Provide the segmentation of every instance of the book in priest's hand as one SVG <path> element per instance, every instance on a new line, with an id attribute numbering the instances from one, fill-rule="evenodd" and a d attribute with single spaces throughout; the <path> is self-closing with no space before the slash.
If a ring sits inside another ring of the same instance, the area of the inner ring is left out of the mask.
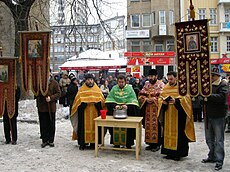
<path id="1" fill-rule="evenodd" d="M 173 99 L 172 98 L 171 96 L 170 96 L 166 97 L 161 97 L 164 101 L 168 102 Z"/>

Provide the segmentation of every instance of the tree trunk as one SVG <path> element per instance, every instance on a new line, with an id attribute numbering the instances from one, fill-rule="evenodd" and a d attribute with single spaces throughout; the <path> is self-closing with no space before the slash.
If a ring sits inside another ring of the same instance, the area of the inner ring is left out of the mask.
<path id="1" fill-rule="evenodd" d="M 27 31 L 28 29 L 28 24 L 29 12 L 31 7 L 25 6 L 18 6 L 15 8 L 11 9 L 12 14 L 13 14 L 15 29 L 15 51 L 14 56 L 18 58 L 19 59 L 20 55 L 20 31 Z M 21 83 L 21 67 L 19 61 L 19 60 L 17 60 L 16 65 L 16 77 L 17 85 L 19 85 L 22 90 Z M 27 93 L 22 92 L 21 97 L 21 99 L 26 99 L 28 98 L 26 94 Z"/>
<path id="2" fill-rule="evenodd" d="M 20 35 L 19 31 L 24 31 L 28 30 L 28 17 L 27 15 L 27 19 L 14 19 L 15 27 L 15 52 L 14 56 L 19 58 L 20 54 Z M 16 65 L 16 75 L 17 85 L 19 85 L 22 90 L 21 83 L 21 67 L 19 61 L 20 60 L 17 60 Z M 24 92 L 20 92 L 22 93 L 21 95 L 21 99 L 26 99 L 28 98 Z"/>

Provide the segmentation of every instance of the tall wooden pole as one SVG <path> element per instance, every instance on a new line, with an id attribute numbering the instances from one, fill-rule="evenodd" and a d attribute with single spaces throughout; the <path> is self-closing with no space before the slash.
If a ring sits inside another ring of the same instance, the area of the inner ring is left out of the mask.
<path id="1" fill-rule="evenodd" d="M 195 12 L 194 7 L 192 1 L 193 0 L 190 0 L 190 17 L 192 20 L 193 22 L 195 19 Z"/>

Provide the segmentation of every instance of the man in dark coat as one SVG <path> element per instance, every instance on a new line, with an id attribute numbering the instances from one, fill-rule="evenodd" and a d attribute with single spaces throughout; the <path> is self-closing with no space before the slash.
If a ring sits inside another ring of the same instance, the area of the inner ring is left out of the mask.
<path id="1" fill-rule="evenodd" d="M 201 96 L 198 96 L 194 98 L 196 100 L 192 100 L 192 104 L 193 112 L 194 121 L 195 123 L 198 119 L 199 122 L 202 122 L 202 101 L 203 101 Z"/>
<path id="2" fill-rule="evenodd" d="M 71 79 L 70 77 L 71 81 L 71 82 L 67 89 L 67 96 L 70 107 L 69 106 L 70 114 L 71 114 L 72 105 L 74 101 L 76 95 L 78 91 L 78 84 L 77 80 L 75 76 L 74 75 Z M 65 117 L 68 119 L 69 116 Z"/>
<path id="3" fill-rule="evenodd" d="M 209 151 L 208 156 L 207 158 L 202 160 L 202 163 L 216 163 L 215 170 L 219 170 L 222 169 L 225 154 L 224 147 L 224 141 L 225 121 L 225 117 L 227 113 L 228 107 L 227 101 L 228 87 L 227 83 L 225 81 L 221 80 L 221 76 L 219 72 L 218 68 L 213 68 L 212 71 L 212 93 L 210 97 L 209 95 L 207 102 L 205 102 L 205 126 L 205 132 L 206 144 L 208 145 Z"/>
<path id="4" fill-rule="evenodd" d="M 43 96 L 40 92 L 39 95 L 37 97 L 37 105 L 39 118 L 41 135 L 42 142 L 41 147 L 43 148 L 47 146 L 48 144 L 50 147 L 54 147 L 55 127 L 55 123 L 56 103 L 60 96 L 61 96 L 61 91 L 58 82 L 52 78 L 52 75 L 50 75 L 48 87 L 48 92 L 46 96 Z"/>
<path id="5" fill-rule="evenodd" d="M 5 109 L 3 117 L 4 130 L 5 138 L 5 144 L 13 143 L 12 144 L 12 145 L 16 145 L 17 143 L 17 124 L 18 108 L 18 104 L 20 97 L 20 88 L 21 87 L 17 86 L 15 96 L 15 112 L 12 118 L 9 118 L 7 110 L 7 106 L 5 104 Z M 12 139 L 11 137 L 12 135 Z"/>

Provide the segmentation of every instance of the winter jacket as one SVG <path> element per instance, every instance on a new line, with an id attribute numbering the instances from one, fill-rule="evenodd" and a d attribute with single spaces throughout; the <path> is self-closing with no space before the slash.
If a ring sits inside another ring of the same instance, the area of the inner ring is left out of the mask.
<path id="1" fill-rule="evenodd" d="M 67 97 L 69 101 L 69 102 L 71 106 L 73 102 L 78 91 L 78 86 L 75 84 L 71 82 L 69 86 L 68 85 L 67 93 Z"/>
<path id="2" fill-rule="evenodd" d="M 67 89 L 70 83 L 71 82 L 69 78 L 61 78 L 59 82 L 60 88 L 61 86 L 61 91 L 63 91 L 67 92 Z"/>
<path id="3" fill-rule="evenodd" d="M 196 96 L 194 101 L 192 101 L 192 105 L 193 109 L 201 109 L 202 107 L 202 101 L 203 101 L 201 96 L 197 96 L 197 98 Z"/>
<path id="4" fill-rule="evenodd" d="M 61 93 L 59 85 L 57 81 L 52 79 L 51 79 L 48 87 L 48 91 L 47 96 L 50 96 L 51 100 L 49 103 L 49 107 L 48 108 L 48 103 L 46 101 L 46 96 L 44 96 L 41 94 L 40 93 L 37 97 L 37 102 L 38 112 L 49 112 L 49 108 L 50 108 L 50 112 L 56 112 L 56 103 L 59 98 L 61 95 Z"/>
<path id="5" fill-rule="evenodd" d="M 212 92 L 211 96 L 208 97 L 208 101 L 206 102 L 207 106 L 207 117 L 210 118 L 216 118 L 225 117 L 227 113 L 228 107 L 227 97 L 228 93 L 228 86 L 226 82 L 224 81 L 219 81 L 221 82 L 216 82 L 212 84 Z"/>

